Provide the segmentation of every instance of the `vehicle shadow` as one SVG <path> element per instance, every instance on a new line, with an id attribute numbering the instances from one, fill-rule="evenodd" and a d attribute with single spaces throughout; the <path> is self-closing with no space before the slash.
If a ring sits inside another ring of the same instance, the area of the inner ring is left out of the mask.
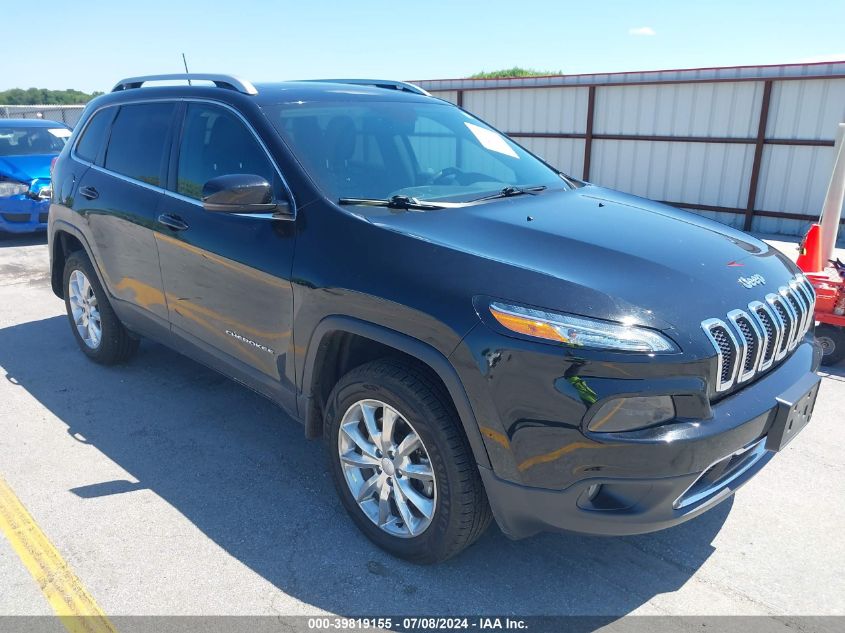
<path id="1" fill-rule="evenodd" d="M 22 234 L 16 234 L 0 231 L 0 249 L 10 247 L 30 246 L 47 244 L 47 235 L 46 231 Z"/>
<path id="2" fill-rule="evenodd" d="M 845 361 L 842 361 L 834 365 L 822 366 L 819 370 L 819 374 L 828 379 L 841 382 L 845 381 Z"/>
<path id="3" fill-rule="evenodd" d="M 652 535 L 622 538 L 548 534 L 517 542 L 506 539 L 494 525 L 474 547 L 440 566 L 422 567 L 398 561 L 371 545 L 355 528 L 338 502 L 329 477 L 321 443 L 306 441 L 301 427 L 266 400 L 227 379 L 159 345 L 144 341 L 138 356 L 125 366 L 104 368 L 90 362 L 77 350 L 63 315 L 0 329 L 0 362 L 8 380 L 22 387 L 58 418 L 72 436 L 95 447 L 139 481 L 96 481 L 71 491 L 84 500 L 150 488 L 223 549 L 285 593 L 322 610 L 341 614 L 590 615 L 610 619 L 632 612 L 658 594 L 673 591 L 684 585 L 715 549 L 711 544 L 732 507 L 730 501 L 683 525 Z"/>

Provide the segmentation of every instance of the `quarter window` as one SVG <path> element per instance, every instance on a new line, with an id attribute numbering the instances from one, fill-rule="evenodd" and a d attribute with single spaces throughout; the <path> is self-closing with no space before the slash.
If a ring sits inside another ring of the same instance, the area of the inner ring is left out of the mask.
<path id="1" fill-rule="evenodd" d="M 271 184 L 275 183 L 274 170 L 266 154 L 253 135 L 236 116 L 224 109 L 212 105 L 188 103 L 179 154 L 177 181 L 177 193 L 200 200 L 203 186 L 206 182 L 218 176 L 233 174 L 251 174 L 263 177 Z"/>
<path id="2" fill-rule="evenodd" d="M 167 157 L 167 141 L 175 105 L 171 103 L 146 103 L 141 104 L 121 106 L 113 124 L 105 161 L 105 168 L 149 184 L 159 186 Z"/>
<path id="3" fill-rule="evenodd" d="M 103 145 L 105 134 L 110 120 L 113 113 L 111 109 L 103 109 L 94 114 L 90 122 L 86 127 L 76 147 L 76 154 L 82 159 L 89 162 L 95 162 Z"/>

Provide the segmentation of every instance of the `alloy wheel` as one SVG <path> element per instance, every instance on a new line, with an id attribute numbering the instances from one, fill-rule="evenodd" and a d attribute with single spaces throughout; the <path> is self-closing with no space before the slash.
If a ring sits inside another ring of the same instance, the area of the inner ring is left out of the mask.
<path id="1" fill-rule="evenodd" d="M 68 287 L 69 299 L 73 320 L 79 335 L 87 347 L 91 349 L 98 349 L 102 339 L 102 324 L 97 299 L 92 286 L 85 274 L 79 270 L 74 270 L 69 277 Z"/>
<path id="2" fill-rule="evenodd" d="M 389 405 L 378 400 L 367 399 L 356 402 L 344 414 L 339 430 L 337 448 L 345 480 L 354 499 L 364 514 L 381 529 L 391 535 L 403 538 L 411 538 L 421 535 L 431 524 L 436 507 L 437 495 L 436 479 L 427 450 L 421 438 L 405 416 Z"/>

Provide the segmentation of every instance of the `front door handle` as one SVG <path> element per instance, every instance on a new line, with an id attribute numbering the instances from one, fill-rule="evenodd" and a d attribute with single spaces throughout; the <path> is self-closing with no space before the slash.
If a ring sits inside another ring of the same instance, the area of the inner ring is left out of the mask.
<path id="1" fill-rule="evenodd" d="M 188 224 L 177 215 L 173 214 L 169 214 L 161 214 L 158 218 L 159 223 L 175 231 L 182 231 L 188 229 Z"/>
<path id="2" fill-rule="evenodd" d="M 85 198 L 89 200 L 93 200 L 98 198 L 99 194 L 95 187 L 89 186 L 84 186 L 79 189 L 79 194 Z"/>

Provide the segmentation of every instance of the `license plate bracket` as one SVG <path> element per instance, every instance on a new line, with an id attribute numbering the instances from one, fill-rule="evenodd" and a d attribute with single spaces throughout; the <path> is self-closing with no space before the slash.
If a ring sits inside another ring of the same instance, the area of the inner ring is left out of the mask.
<path id="1" fill-rule="evenodd" d="M 792 440 L 808 423 L 812 415 L 821 382 L 820 377 L 815 374 L 809 374 L 777 398 L 777 407 L 774 421 L 767 435 L 766 449 L 772 451 L 780 451 L 789 444 Z"/>

